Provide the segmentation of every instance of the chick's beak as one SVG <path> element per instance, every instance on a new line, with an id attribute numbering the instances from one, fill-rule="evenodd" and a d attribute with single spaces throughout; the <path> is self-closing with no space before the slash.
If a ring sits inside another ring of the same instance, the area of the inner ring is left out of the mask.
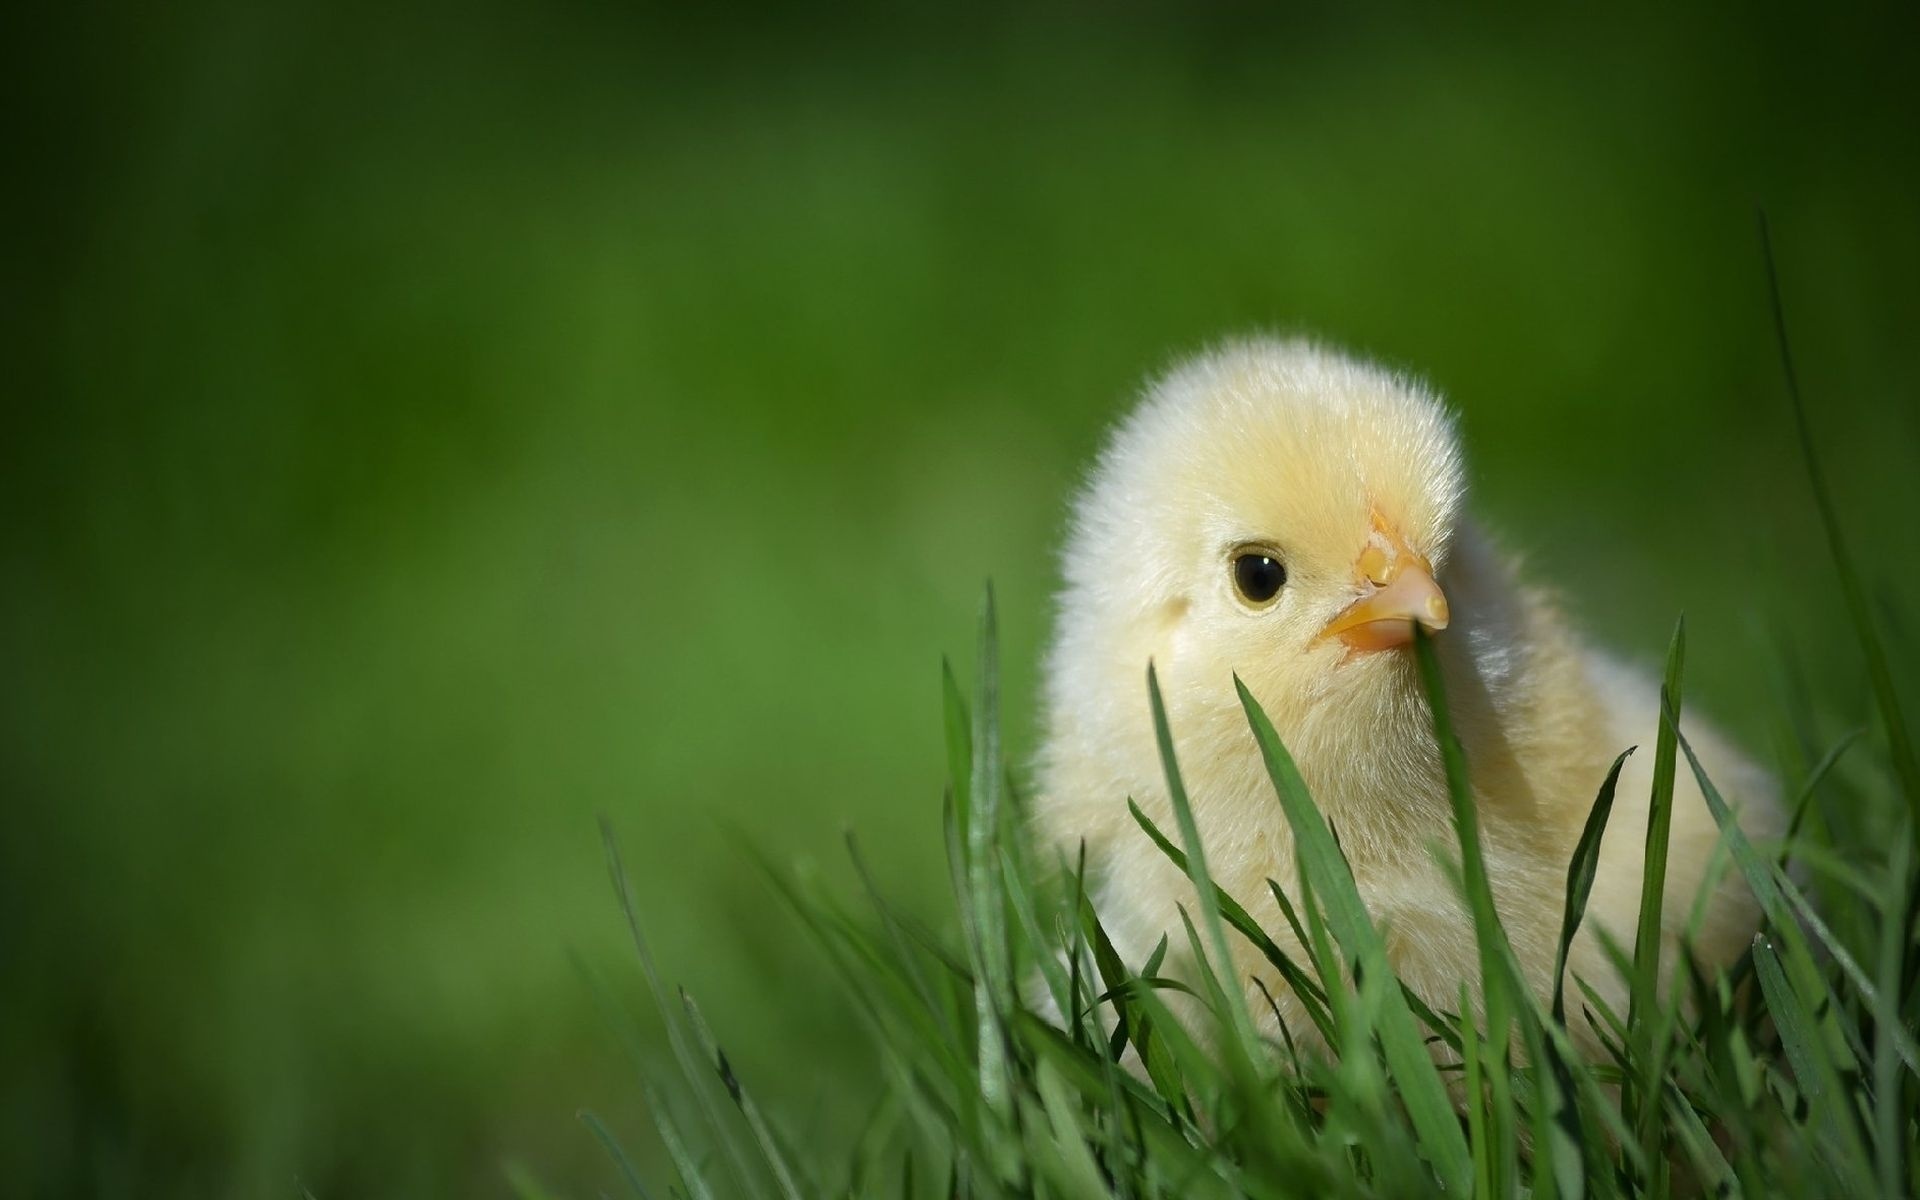
<path id="1" fill-rule="evenodd" d="M 1450 616 L 1447 599 L 1433 577 L 1431 563 L 1408 548 L 1394 532 L 1376 517 L 1373 533 L 1355 565 L 1361 582 L 1362 594 L 1325 626 L 1320 637 L 1336 637 L 1356 651 L 1385 650 L 1412 642 L 1415 621 L 1432 633 L 1447 628 Z"/>

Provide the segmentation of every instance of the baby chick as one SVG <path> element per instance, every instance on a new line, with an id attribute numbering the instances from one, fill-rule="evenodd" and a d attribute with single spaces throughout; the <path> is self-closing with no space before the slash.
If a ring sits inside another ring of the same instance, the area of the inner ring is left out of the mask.
<path id="1" fill-rule="evenodd" d="M 1137 967 L 1164 933 L 1182 946 L 1179 904 L 1193 912 L 1192 885 L 1141 832 L 1126 809 L 1129 796 L 1168 833 L 1176 830 L 1151 727 L 1144 672 L 1154 662 L 1179 760 L 1213 875 L 1296 959 L 1304 960 L 1266 886 L 1270 878 L 1296 897 L 1293 838 L 1232 685 L 1236 672 L 1272 719 L 1318 805 L 1336 828 L 1357 884 L 1402 980 L 1438 1010 L 1452 1010 L 1480 972 L 1471 918 L 1431 847 L 1458 853 L 1441 761 L 1410 643 L 1415 621 L 1433 632 L 1457 731 L 1466 749 L 1492 892 L 1522 968 L 1542 996 L 1550 992 L 1570 857 L 1610 763 L 1628 745 L 1644 746 L 1622 772 L 1583 928 L 1568 962 L 1624 1016 L 1627 988 L 1601 947 L 1600 929 L 1632 954 L 1659 704 L 1655 681 L 1582 642 L 1546 594 L 1526 586 L 1463 511 L 1465 484 L 1458 434 L 1442 401 L 1419 382 L 1305 341 L 1255 339 L 1228 344 L 1171 370 L 1113 435 L 1078 500 L 1064 553 L 1058 622 L 1046 667 L 1045 727 L 1035 814 L 1043 833 L 1072 859 L 1084 840 L 1095 905 L 1124 958 Z M 1702 890 L 1719 831 L 1683 763 L 1676 786 L 1664 904 L 1663 975 L 1670 979 L 1696 895 Z M 1690 715 L 1682 725 L 1707 771 L 1753 838 L 1777 837 L 1784 826 L 1779 796 L 1768 778 L 1715 730 Z M 1727 964 L 1744 948 L 1757 924 L 1757 906 L 1732 871 L 1710 893 L 1692 951 L 1707 966 Z M 1296 1036 L 1311 1028 L 1274 972 L 1252 947 L 1236 939 L 1237 977 L 1264 979 Z M 1253 1012 L 1270 1023 L 1266 1001 L 1250 990 Z"/>

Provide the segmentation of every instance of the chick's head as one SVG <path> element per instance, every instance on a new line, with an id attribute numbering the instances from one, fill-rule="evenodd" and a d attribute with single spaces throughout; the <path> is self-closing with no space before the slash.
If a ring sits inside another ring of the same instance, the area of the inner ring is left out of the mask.
<path id="1" fill-rule="evenodd" d="M 1140 682 L 1147 661 L 1155 662 L 1176 730 L 1203 736 L 1209 713 L 1244 733 L 1230 681 L 1239 674 L 1288 738 L 1311 734 L 1315 722 L 1368 721 L 1414 697 L 1417 682 L 1408 650 L 1414 623 L 1441 630 L 1458 616 L 1439 582 L 1452 552 L 1465 482 L 1453 421 L 1437 398 L 1417 382 L 1304 341 L 1258 339 L 1233 343 L 1185 363 L 1158 380 L 1104 451 L 1078 503 L 1064 556 L 1065 584 L 1050 676 L 1050 708 L 1097 742 L 1137 743 Z"/>

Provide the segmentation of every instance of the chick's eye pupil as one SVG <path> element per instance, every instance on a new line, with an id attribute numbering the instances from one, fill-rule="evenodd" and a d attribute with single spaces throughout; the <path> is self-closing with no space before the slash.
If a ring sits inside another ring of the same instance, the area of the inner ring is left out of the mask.
<path id="1" fill-rule="evenodd" d="M 1233 573 L 1236 587 L 1243 597 L 1252 603 L 1265 603 L 1277 595 L 1286 581 L 1286 570 L 1278 560 L 1264 554 L 1248 553 L 1237 556 L 1233 564 Z"/>

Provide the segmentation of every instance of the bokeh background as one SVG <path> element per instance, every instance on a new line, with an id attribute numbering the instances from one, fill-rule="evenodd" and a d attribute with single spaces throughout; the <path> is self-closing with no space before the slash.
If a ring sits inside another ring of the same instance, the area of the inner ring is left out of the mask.
<path id="1" fill-rule="evenodd" d="M 851 1021 L 742 848 L 843 880 L 842 831 L 856 829 L 885 887 L 941 922 L 939 656 L 968 662 L 982 581 L 998 581 L 1013 750 L 1030 748 L 1035 657 L 1049 622 L 1049 569 L 1076 474 L 1145 375 L 1225 332 L 1306 329 L 1427 374 L 1462 410 L 1479 510 L 1606 642 L 1653 660 L 1682 609 L 1692 630 L 1689 695 L 1770 754 L 1796 708 L 1833 733 L 1868 721 L 1857 664 L 1806 498 L 1769 327 L 1754 208 L 1769 208 L 1815 428 L 1901 661 L 1914 662 L 1916 375 L 1920 65 L 1912 15 L 1778 6 L 1588 15 L 1557 5 L 1439 19 L 1418 7 L 1292 12 L 1154 5 L 654 9 L 604 3 L 367 5 L 293 2 L 11 6 L 4 20 L 4 416 L 0 416 L 0 1190 L 19 1195 L 506 1195 L 514 1179 L 589 1195 L 617 1178 L 574 1112 L 594 1108 L 645 1162 L 652 1151 L 629 1058 L 582 972 L 644 1011 L 594 823 L 613 819 L 663 968 L 696 991 L 750 1084 L 804 1141 L 841 1145 L 879 1091 Z"/>

